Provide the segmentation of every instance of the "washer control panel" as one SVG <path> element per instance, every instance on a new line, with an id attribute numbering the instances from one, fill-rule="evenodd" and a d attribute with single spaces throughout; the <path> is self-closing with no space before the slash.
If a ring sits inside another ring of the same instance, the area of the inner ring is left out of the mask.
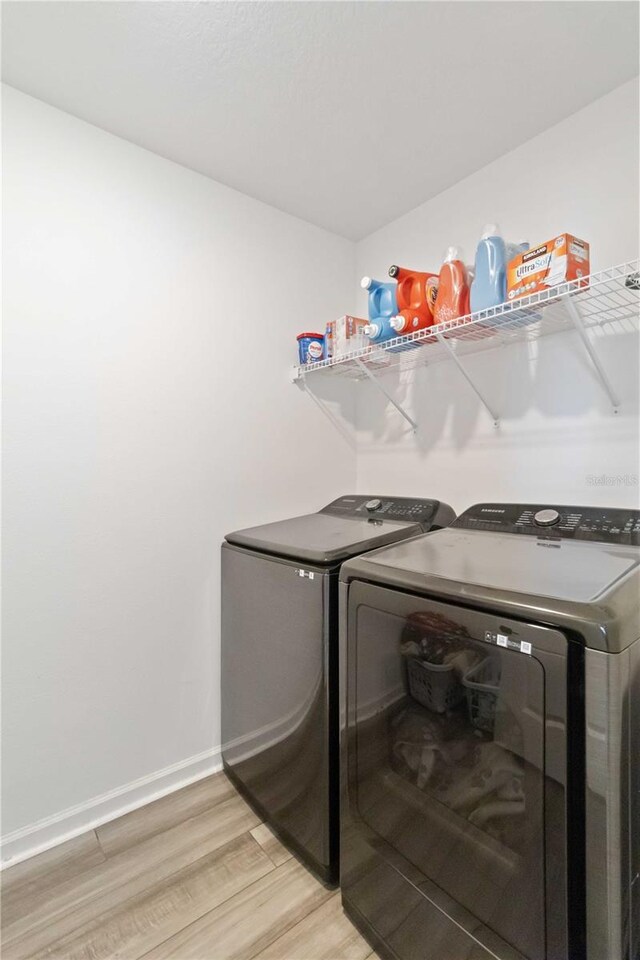
<path id="1" fill-rule="evenodd" d="M 439 501 L 426 499 L 403 498 L 378 496 L 349 495 L 341 497 L 324 507 L 321 512 L 353 517 L 355 519 L 367 519 L 372 518 L 400 522 L 412 522 L 424 524 L 430 523 L 434 517 L 439 507 Z"/>
<path id="2" fill-rule="evenodd" d="M 481 503 L 473 506 L 458 517 L 451 526 L 479 530 L 492 530 L 496 532 L 545 537 L 595 541 L 608 543 L 640 545 L 640 510 L 601 507 Z"/>

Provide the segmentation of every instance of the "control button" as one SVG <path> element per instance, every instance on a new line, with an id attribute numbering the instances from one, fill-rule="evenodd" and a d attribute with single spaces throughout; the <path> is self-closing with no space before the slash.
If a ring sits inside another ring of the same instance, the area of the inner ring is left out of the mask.
<path id="1" fill-rule="evenodd" d="M 534 518 L 535 523 L 540 526 L 550 526 L 556 524 L 560 519 L 560 515 L 558 511 L 553 509 L 544 509 L 535 513 Z"/>
<path id="2" fill-rule="evenodd" d="M 378 510 L 382 505 L 382 500 L 375 498 L 370 500 L 365 503 L 365 509 L 368 511 L 373 511 Z"/>

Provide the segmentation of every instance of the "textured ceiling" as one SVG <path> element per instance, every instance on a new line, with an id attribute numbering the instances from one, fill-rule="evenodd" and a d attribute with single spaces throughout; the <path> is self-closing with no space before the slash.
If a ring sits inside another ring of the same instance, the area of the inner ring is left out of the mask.
<path id="1" fill-rule="evenodd" d="M 3 79 L 12 85 L 74 115 L 290 213 L 352 239 L 361 238 L 632 77 L 638 73 L 638 5 L 633 2 L 107 2 L 10 2 L 3 2 Z"/>

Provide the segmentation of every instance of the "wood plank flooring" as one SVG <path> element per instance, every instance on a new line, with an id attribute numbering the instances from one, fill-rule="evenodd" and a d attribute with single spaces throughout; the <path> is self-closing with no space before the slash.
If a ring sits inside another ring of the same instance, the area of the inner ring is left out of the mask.
<path id="1" fill-rule="evenodd" d="M 2 960 L 117 960 L 314 960 L 375 960 L 375 954 L 342 912 L 339 893 L 325 889 L 289 852 L 251 810 L 223 774 L 216 774 L 1 873 Z"/>

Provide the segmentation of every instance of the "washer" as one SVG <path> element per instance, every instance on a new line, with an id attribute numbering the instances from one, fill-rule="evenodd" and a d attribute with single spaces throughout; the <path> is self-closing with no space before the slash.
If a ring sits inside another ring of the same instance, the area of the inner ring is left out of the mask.
<path id="1" fill-rule="evenodd" d="M 342 722 L 341 883 L 344 908 L 382 956 L 399 960 L 638 960 L 640 947 L 640 511 L 541 504 L 482 503 L 468 509 L 448 528 L 346 562 L 341 571 L 341 650 L 344 681 Z"/>
<path id="2" fill-rule="evenodd" d="M 452 508 L 435 500 L 354 495 L 340 497 L 316 513 L 228 534 L 222 550 L 222 757 L 227 774 L 259 814 L 326 884 L 337 881 L 339 824 L 338 819 L 338 579 L 341 562 L 357 554 L 415 536 L 454 520 Z"/>

